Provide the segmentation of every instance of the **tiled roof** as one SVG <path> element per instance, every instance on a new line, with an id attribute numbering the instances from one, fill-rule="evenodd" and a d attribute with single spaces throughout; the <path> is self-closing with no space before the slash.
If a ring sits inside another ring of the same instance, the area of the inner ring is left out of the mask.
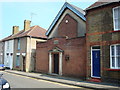
<path id="1" fill-rule="evenodd" d="M 30 28 L 31 29 L 26 31 L 22 30 L 20 31 L 16 34 L 11 35 L 1 40 L 4 41 L 12 39 L 17 38 L 28 36 L 29 36 L 37 38 L 47 38 L 45 34 L 46 32 L 46 30 L 37 25 L 35 26 L 33 26 Z"/>
<path id="2" fill-rule="evenodd" d="M 80 12 L 84 15 L 85 15 L 85 11 L 84 13 L 83 9 L 80 8 L 71 4 L 70 5 Z"/>
<path id="3" fill-rule="evenodd" d="M 109 4 L 115 2 L 119 2 L 120 0 L 98 0 L 98 1 L 92 4 L 92 5 L 85 9 L 86 10 L 92 9 L 103 5 Z"/>
<path id="4" fill-rule="evenodd" d="M 9 39 L 12 35 L 11 35 L 7 37 L 6 37 L 1 40 L 0 41 L 5 41 Z"/>
<path id="5" fill-rule="evenodd" d="M 47 38 L 45 34 L 46 32 L 46 30 L 41 27 L 37 26 L 36 25 L 33 29 L 35 30 L 32 30 L 26 35 L 36 37 Z"/>
<path id="6" fill-rule="evenodd" d="M 46 30 L 37 25 L 32 27 L 31 26 L 30 30 L 29 30 L 18 35 L 17 36 L 16 38 L 27 36 L 35 37 L 42 38 L 47 38 L 45 34 L 46 32 Z"/>
<path id="7" fill-rule="evenodd" d="M 16 37 L 24 32 L 24 30 L 20 31 L 18 33 L 11 35 L 12 36 L 7 39 L 12 39 L 16 38 Z"/>

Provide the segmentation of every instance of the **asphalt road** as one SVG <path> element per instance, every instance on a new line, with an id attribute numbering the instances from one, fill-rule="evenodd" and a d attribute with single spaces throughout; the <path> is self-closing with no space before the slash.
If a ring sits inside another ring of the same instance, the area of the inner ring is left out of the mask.
<path id="1" fill-rule="evenodd" d="M 78 90 L 82 89 L 80 90 L 86 90 L 86 88 L 79 87 L 75 86 L 67 85 L 54 82 L 44 80 L 36 79 L 24 76 L 13 74 L 5 72 L 1 72 L 3 73 L 3 77 L 10 83 L 11 88 L 61 88 L 65 90 L 67 89 L 67 90 L 71 89 L 69 90 L 73 90 L 80 89 Z"/>

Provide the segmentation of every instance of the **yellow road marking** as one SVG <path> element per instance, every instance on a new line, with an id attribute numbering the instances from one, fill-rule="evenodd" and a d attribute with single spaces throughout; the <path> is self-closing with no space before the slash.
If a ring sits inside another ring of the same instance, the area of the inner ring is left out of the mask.
<path id="1" fill-rule="evenodd" d="M 30 77 L 20 75 L 7 72 L 3 72 L 5 73 L 14 75 L 27 78 L 32 79 L 39 81 L 47 82 L 50 83 L 59 85 L 68 87 L 75 88 L 82 88 L 84 87 L 80 87 L 69 85 L 56 82 L 49 81 L 45 80 L 42 80 Z"/>

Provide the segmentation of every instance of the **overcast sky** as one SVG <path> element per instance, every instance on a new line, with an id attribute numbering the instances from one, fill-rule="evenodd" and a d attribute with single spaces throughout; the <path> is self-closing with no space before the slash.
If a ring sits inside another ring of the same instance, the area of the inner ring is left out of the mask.
<path id="1" fill-rule="evenodd" d="M 84 0 L 84 3 L 83 0 L 20 0 L 21 1 L 17 0 L 0 0 L 0 39 L 2 39 L 12 34 L 12 27 L 16 25 L 17 26 L 19 26 L 20 30 L 22 30 L 24 25 L 24 20 L 31 20 L 31 13 L 35 13 L 32 16 L 32 21 L 31 26 L 36 25 L 38 25 L 46 29 L 48 29 L 50 25 L 61 8 L 64 5 L 65 1 L 67 1 L 69 3 L 74 5 L 80 8 L 84 9 L 91 5 L 92 4 L 96 1 L 98 0 Z"/>

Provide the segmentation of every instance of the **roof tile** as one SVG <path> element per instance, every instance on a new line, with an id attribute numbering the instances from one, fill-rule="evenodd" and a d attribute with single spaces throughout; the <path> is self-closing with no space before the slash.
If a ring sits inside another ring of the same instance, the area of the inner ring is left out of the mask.
<path id="1" fill-rule="evenodd" d="M 38 38 L 47 38 L 45 34 L 46 32 L 46 30 L 37 25 L 33 26 L 29 29 L 31 30 L 26 31 L 22 30 L 20 31 L 16 34 L 11 35 L 1 40 L 2 41 L 10 40 L 11 39 L 23 37 L 28 36 L 30 36 Z"/>
<path id="2" fill-rule="evenodd" d="M 103 5 L 114 2 L 119 2 L 120 0 L 98 0 L 98 1 L 94 3 L 90 6 L 87 8 L 86 9 L 86 10 L 97 7 Z"/>

